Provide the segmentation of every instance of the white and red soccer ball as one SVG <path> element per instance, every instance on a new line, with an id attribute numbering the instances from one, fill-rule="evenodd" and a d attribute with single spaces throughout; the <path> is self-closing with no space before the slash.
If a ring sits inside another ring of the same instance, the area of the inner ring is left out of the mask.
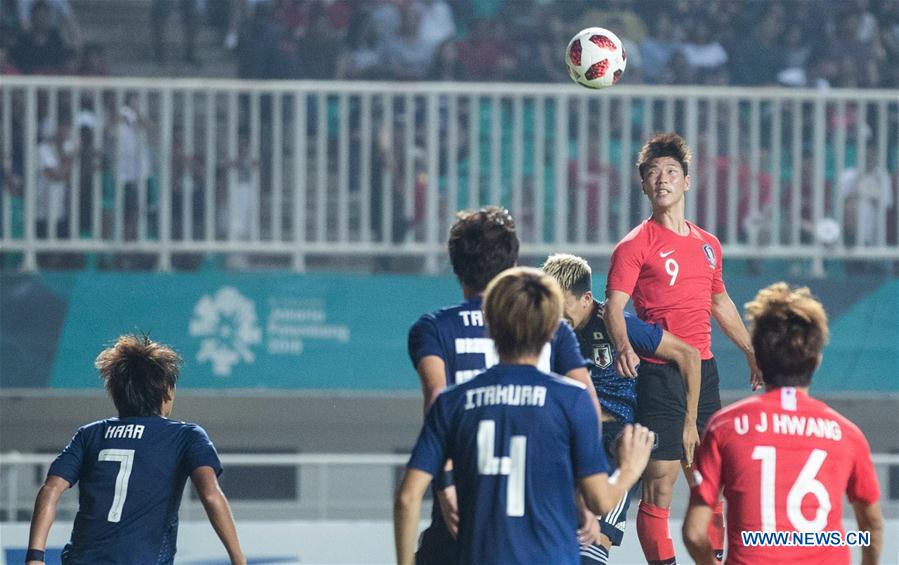
<path id="1" fill-rule="evenodd" d="M 566 62 L 571 79 L 578 84 L 587 88 L 600 89 L 610 87 L 618 82 L 625 69 L 627 56 L 621 40 L 612 32 L 606 29 L 598 27 L 591 27 L 583 30 L 576 34 L 570 41 L 566 50 Z"/>

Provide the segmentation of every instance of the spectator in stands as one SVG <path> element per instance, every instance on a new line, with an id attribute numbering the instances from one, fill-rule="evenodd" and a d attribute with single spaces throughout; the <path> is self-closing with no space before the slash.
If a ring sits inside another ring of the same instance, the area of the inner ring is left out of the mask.
<path id="1" fill-rule="evenodd" d="M 320 79 L 333 79 L 335 75 L 339 53 L 343 44 L 345 29 L 341 30 L 335 24 L 327 6 L 320 0 L 316 0 L 309 5 L 309 22 L 305 33 L 299 44 L 301 57 L 304 62 L 303 78 Z"/>
<path id="2" fill-rule="evenodd" d="M 854 80 L 848 79 L 859 87 L 876 87 L 880 82 L 879 71 L 880 61 L 885 58 L 885 52 L 881 44 L 876 22 L 866 24 L 871 13 L 857 11 L 855 6 L 847 5 L 845 9 L 840 11 L 837 18 L 836 35 L 839 44 L 833 47 L 834 54 L 840 53 L 845 71 L 850 72 Z M 865 28 L 874 25 L 874 32 Z M 842 86 L 854 86 L 851 84 L 846 84 Z"/>
<path id="3" fill-rule="evenodd" d="M 8 48 L 13 47 L 23 29 L 18 13 L 18 4 L 17 0 L 0 0 L 0 47 Z"/>
<path id="4" fill-rule="evenodd" d="M 165 49 L 165 31 L 166 23 L 177 3 L 183 29 L 184 61 L 193 65 L 198 65 L 199 63 L 195 56 L 195 40 L 199 27 L 199 9 L 198 0 L 153 0 L 151 8 L 151 26 L 155 60 L 160 64 L 165 63 L 166 56 Z"/>
<path id="5" fill-rule="evenodd" d="M 238 146 L 238 153 L 235 159 L 228 163 L 228 169 L 234 171 L 233 178 L 236 182 L 230 183 L 227 201 L 228 220 L 227 227 L 228 239 L 247 241 L 251 239 L 254 233 L 258 233 L 259 206 L 259 190 L 258 185 L 259 163 L 258 157 L 252 155 L 249 136 L 247 130 L 243 130 L 239 133 Z"/>
<path id="6" fill-rule="evenodd" d="M 21 74 L 20 70 L 16 66 L 13 61 L 9 58 L 6 46 L 0 45 L 0 75 L 17 75 Z"/>
<path id="7" fill-rule="evenodd" d="M 400 5 L 400 25 L 396 34 L 385 39 L 382 45 L 383 58 L 389 78 L 402 80 L 407 79 L 420 80 L 425 78 L 431 73 L 438 45 L 434 44 L 422 37 L 421 32 L 422 9 L 418 3 L 413 2 Z"/>
<path id="8" fill-rule="evenodd" d="M 341 51 L 338 57 L 336 75 L 336 79 L 350 79 L 354 78 L 369 79 L 374 79 L 382 72 L 383 60 L 374 24 L 371 17 L 371 7 L 366 5 L 354 11 L 347 32 L 345 42 L 346 48 Z"/>
<path id="9" fill-rule="evenodd" d="M 881 9 L 878 19 L 880 23 L 880 41 L 883 47 L 885 56 L 881 62 L 881 87 L 890 88 L 899 88 L 899 65 L 895 65 L 899 57 L 899 2 L 885 2 L 881 4 Z"/>
<path id="10" fill-rule="evenodd" d="M 37 174 L 35 200 L 36 233 L 39 238 L 62 236 L 68 235 L 68 216 L 67 207 L 70 196 L 70 175 L 74 158 L 79 152 L 71 136 L 71 122 L 69 118 L 62 117 L 54 134 L 40 143 L 37 149 Z"/>
<path id="11" fill-rule="evenodd" d="M 671 18 L 667 12 L 661 10 L 657 16 L 651 19 L 650 24 L 651 33 L 644 38 L 640 45 L 643 72 L 642 76 L 645 82 L 652 84 L 660 83 L 672 57 L 679 47 L 679 43 L 674 36 L 674 26 Z"/>
<path id="12" fill-rule="evenodd" d="M 421 20 L 419 26 L 419 35 L 421 40 L 431 51 L 436 52 L 438 48 L 448 40 L 456 36 L 457 32 L 452 10 L 446 0 L 422 0 L 421 9 Z"/>
<path id="13" fill-rule="evenodd" d="M 739 39 L 730 64 L 731 83 L 737 85 L 770 85 L 776 82 L 777 75 L 784 67 L 783 35 L 785 30 L 785 18 L 783 4 L 773 3 L 768 6 L 760 22 L 754 24 L 752 32 Z M 751 25 L 747 17 L 747 22 L 740 25 Z"/>
<path id="14" fill-rule="evenodd" d="M 150 160 L 148 138 L 149 120 L 140 112 L 138 94 L 130 91 L 125 98 L 125 103 L 119 110 L 116 125 L 116 190 L 123 193 L 122 201 L 124 206 L 123 220 L 124 224 L 124 236 L 127 241 L 137 239 L 137 225 L 139 209 L 139 183 L 144 182 L 150 175 Z M 146 203 L 144 203 L 144 213 L 146 213 Z"/>
<path id="15" fill-rule="evenodd" d="M 18 68 L 27 74 L 58 74 L 70 69 L 73 53 L 65 44 L 59 29 L 51 25 L 50 18 L 50 8 L 45 0 L 35 0 L 31 7 L 30 24 L 26 32 L 20 36 L 12 52 L 13 60 Z"/>
<path id="16" fill-rule="evenodd" d="M 91 42 L 86 44 L 81 54 L 81 58 L 78 68 L 78 74 L 84 76 L 100 77 L 109 75 L 109 69 L 106 51 L 105 47 L 98 43 Z"/>
<path id="17" fill-rule="evenodd" d="M 848 244 L 861 247 L 886 245 L 886 222 L 887 214 L 894 204 L 892 186 L 889 171 L 880 162 L 876 145 L 868 144 L 865 153 L 865 164 L 863 168 L 855 167 L 848 168 L 841 174 L 839 182 L 839 195 L 843 199 L 844 219 L 844 232 Z"/>
<path id="18" fill-rule="evenodd" d="M 458 43 L 459 65 L 459 79 L 475 81 L 500 81 L 512 79 L 518 64 L 514 57 L 516 53 L 508 48 L 508 40 L 504 23 L 498 20 L 486 19 L 479 19 L 474 22 L 470 37 Z M 556 63 L 559 68 L 564 72 L 564 65 Z M 558 47 L 564 50 L 564 44 Z M 555 61 L 559 61 L 559 54 Z"/>
<path id="19" fill-rule="evenodd" d="M 538 57 L 535 62 L 530 63 L 538 68 L 538 80 L 549 82 L 561 82 L 569 80 L 566 66 L 559 64 L 559 52 L 566 47 L 570 38 L 567 27 L 561 16 L 553 10 L 545 10 L 542 23 L 536 35 L 538 43 L 537 49 Z"/>
<path id="20" fill-rule="evenodd" d="M 68 0 L 14 0 L 17 5 L 15 12 L 19 16 L 22 29 L 28 29 L 31 25 L 31 16 L 34 4 L 38 2 L 43 2 L 47 4 L 49 23 L 50 27 L 59 29 L 63 40 L 67 48 L 76 51 L 82 46 L 82 33 L 78 22 Z"/>
<path id="21" fill-rule="evenodd" d="M 710 23 L 704 17 L 697 17 L 692 20 L 691 30 L 681 48 L 688 66 L 693 70 L 699 82 L 704 84 L 721 82 L 720 76 L 727 70 L 728 55 L 719 41 L 712 36 Z"/>
<path id="22" fill-rule="evenodd" d="M 271 19 L 271 6 L 265 2 L 256 2 L 246 8 L 251 11 L 247 18 L 240 18 L 239 41 L 234 43 L 237 48 L 237 72 L 239 78 L 252 79 L 274 78 L 278 45 L 279 28 Z"/>

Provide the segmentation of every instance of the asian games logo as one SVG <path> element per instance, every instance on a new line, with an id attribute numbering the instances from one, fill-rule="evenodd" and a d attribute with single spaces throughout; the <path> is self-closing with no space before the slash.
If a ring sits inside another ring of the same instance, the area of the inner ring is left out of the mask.
<path id="1" fill-rule="evenodd" d="M 211 362 L 214 375 L 222 376 L 230 375 L 234 366 L 242 362 L 251 363 L 256 359 L 251 347 L 262 342 L 262 330 L 259 324 L 254 301 L 240 294 L 234 287 L 222 287 L 212 296 L 204 294 L 194 307 L 193 317 L 189 326 L 190 336 L 203 338 L 196 359 L 199 363 Z"/>

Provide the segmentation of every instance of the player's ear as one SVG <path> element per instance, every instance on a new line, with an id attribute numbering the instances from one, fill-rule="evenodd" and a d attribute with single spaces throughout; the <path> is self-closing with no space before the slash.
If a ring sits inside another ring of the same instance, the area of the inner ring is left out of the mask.
<path id="1" fill-rule="evenodd" d="M 586 290 L 583 296 L 583 299 L 588 303 L 592 303 L 594 298 L 592 292 L 592 290 Z"/>
<path id="2" fill-rule="evenodd" d="M 688 174 L 685 177 L 685 192 L 689 191 L 691 187 L 691 178 Z"/>

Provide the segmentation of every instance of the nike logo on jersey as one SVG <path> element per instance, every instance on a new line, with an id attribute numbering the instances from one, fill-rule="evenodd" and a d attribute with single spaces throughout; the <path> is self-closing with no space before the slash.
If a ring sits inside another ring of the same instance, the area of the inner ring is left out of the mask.
<path id="1" fill-rule="evenodd" d="M 664 252 L 660 252 L 660 257 L 665 258 L 675 252 L 675 250 L 669 250 L 671 251 Z"/>

